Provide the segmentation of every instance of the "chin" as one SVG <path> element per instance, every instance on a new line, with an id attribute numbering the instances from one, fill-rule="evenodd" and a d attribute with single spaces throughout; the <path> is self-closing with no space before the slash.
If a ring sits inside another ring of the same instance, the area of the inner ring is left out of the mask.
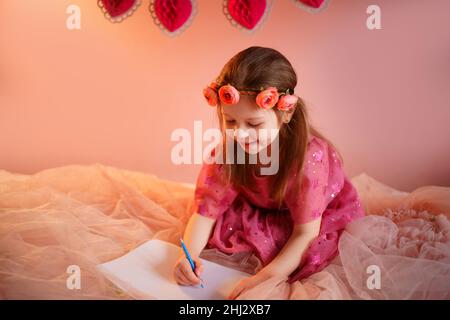
<path id="1" fill-rule="evenodd" d="M 258 154 L 262 150 L 264 149 L 258 141 L 252 143 L 245 145 L 247 144 L 243 144 L 239 143 L 239 145 L 247 154 L 254 155 Z"/>

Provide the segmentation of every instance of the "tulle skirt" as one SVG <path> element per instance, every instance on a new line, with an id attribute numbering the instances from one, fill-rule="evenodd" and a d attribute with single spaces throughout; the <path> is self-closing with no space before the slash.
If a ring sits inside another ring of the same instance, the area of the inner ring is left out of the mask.
<path id="1" fill-rule="evenodd" d="M 177 245 L 193 209 L 194 185 L 165 180 L 152 175 L 97 164 L 89 166 L 74 165 L 48 169 L 29 176 L 0 170 L 0 299 L 132 299 L 126 293 L 118 289 L 96 270 L 95 265 L 119 257 L 149 239 L 160 239 Z M 238 299 L 449 299 L 450 283 L 450 188 L 429 186 L 420 188 L 410 193 L 404 193 L 384 185 L 363 174 L 352 179 L 367 215 L 348 224 L 342 232 L 338 245 L 339 254 L 325 268 L 299 281 L 289 283 L 287 277 L 274 277 L 243 293 Z M 253 272 L 261 267 L 259 260 L 246 253 L 226 255 L 213 248 L 202 251 L 203 257 L 233 267 Z M 68 271 L 72 265 L 80 266 L 81 274 L 81 289 L 69 289 L 67 285 Z M 374 269 L 380 276 L 379 286 L 373 283 Z"/>

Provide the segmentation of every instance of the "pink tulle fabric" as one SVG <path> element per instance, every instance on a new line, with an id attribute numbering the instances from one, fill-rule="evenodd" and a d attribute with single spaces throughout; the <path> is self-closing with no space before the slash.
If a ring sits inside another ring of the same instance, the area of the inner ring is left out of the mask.
<path id="1" fill-rule="evenodd" d="M 29 175 L 0 170 L 0 299 L 132 299 L 128 295 L 114 286 L 94 269 L 97 264 L 119 257 L 147 240 L 156 238 L 176 244 L 194 210 L 194 185 L 164 180 L 153 175 L 96 164 L 88 166 L 75 165 L 53 168 Z M 362 173 L 351 180 L 357 190 L 367 216 L 348 224 L 339 241 L 339 254 L 326 268 L 300 281 L 288 283 L 284 277 L 272 278 L 241 294 L 240 299 L 449 299 L 450 283 L 450 245 L 449 240 L 450 188 L 433 186 L 422 187 L 410 193 L 401 192 L 383 184 Z M 253 273 L 260 267 L 258 258 L 244 253 L 225 255 L 215 249 L 204 249 L 201 257 Z M 71 265 L 78 265 L 81 270 L 81 290 L 71 290 L 66 287 L 67 269 Z M 381 271 L 381 289 L 369 289 L 366 284 L 367 265 L 378 265 Z"/>

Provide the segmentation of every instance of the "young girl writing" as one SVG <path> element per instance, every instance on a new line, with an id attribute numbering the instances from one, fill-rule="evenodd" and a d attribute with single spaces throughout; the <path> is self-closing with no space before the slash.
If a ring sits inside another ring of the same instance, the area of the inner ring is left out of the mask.
<path id="1" fill-rule="evenodd" d="M 259 160 L 251 163 L 230 163 L 223 161 L 204 163 L 197 180 L 195 195 L 196 210 L 188 222 L 184 236 L 184 240 L 195 263 L 196 269 L 194 274 L 185 256 L 181 254 L 174 268 L 174 277 L 180 285 L 197 285 L 203 269 L 198 257 L 204 248 L 214 248 L 226 254 L 241 252 L 252 252 L 261 262 L 262 268 L 252 276 L 238 283 L 228 298 L 235 299 L 242 293 L 273 276 L 286 276 L 289 283 L 305 278 L 323 269 L 338 253 L 338 242 L 340 235 L 348 223 L 364 215 L 357 192 L 344 174 L 341 157 L 332 144 L 308 123 L 307 111 L 303 100 L 293 93 L 298 81 L 291 63 L 280 53 L 274 49 L 261 47 L 251 47 L 236 54 L 224 67 L 218 78 L 203 91 L 209 105 L 216 107 L 221 129 L 224 133 L 223 154 L 227 153 L 225 146 L 230 143 L 225 132 L 234 132 L 231 142 L 235 148 L 242 148 L 247 156 L 260 154 L 263 150 L 270 155 L 278 151 L 279 167 L 275 174 L 261 176 L 261 168 L 265 167 Z M 276 137 L 252 133 L 273 129 L 278 130 Z M 278 148 L 272 148 L 276 141 Z"/>

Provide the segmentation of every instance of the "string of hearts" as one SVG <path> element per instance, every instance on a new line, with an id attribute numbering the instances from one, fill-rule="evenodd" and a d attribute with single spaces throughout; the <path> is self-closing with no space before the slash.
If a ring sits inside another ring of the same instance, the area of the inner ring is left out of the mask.
<path id="1" fill-rule="evenodd" d="M 148 8 L 155 24 L 166 34 L 172 36 L 180 34 L 190 26 L 197 13 L 197 0 L 150 0 Z M 251 33 L 259 29 L 266 19 L 270 11 L 273 0 L 223 0 L 223 12 L 231 24 L 242 31 Z M 141 4 L 143 0 L 97 0 L 99 6 L 102 10 L 106 18 L 112 22 L 120 22 L 133 14 Z M 329 0 L 291 0 L 296 6 L 310 13 L 318 13 L 327 7 Z"/>

